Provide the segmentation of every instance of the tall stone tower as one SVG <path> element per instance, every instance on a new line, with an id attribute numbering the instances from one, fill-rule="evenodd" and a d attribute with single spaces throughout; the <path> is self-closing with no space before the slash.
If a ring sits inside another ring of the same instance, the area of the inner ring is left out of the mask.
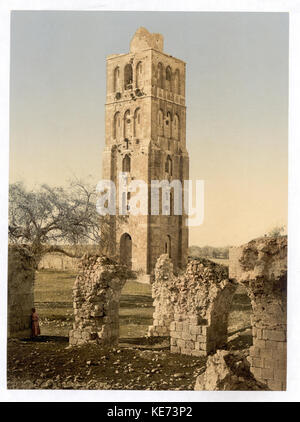
<path id="1" fill-rule="evenodd" d="M 119 197 L 119 172 L 125 172 L 128 182 L 141 179 L 149 184 L 149 215 L 129 215 L 121 224 L 116 217 L 112 217 L 111 234 L 113 242 L 112 252 L 133 269 L 144 275 L 143 281 L 149 280 L 158 257 L 166 252 L 172 259 L 175 271 L 185 265 L 187 259 L 188 237 L 188 229 L 185 224 L 185 215 L 175 215 L 171 209 L 171 215 L 151 215 L 151 203 L 150 186 L 151 180 L 178 180 L 182 181 L 188 179 L 189 161 L 186 146 L 185 68 L 184 62 L 163 52 L 163 36 L 159 34 L 151 34 L 144 28 L 139 28 L 131 40 L 129 53 L 112 55 L 107 58 L 106 135 L 106 144 L 103 156 L 103 179 L 113 180 L 117 189 L 117 201 Z M 130 201 L 130 195 L 128 191 L 125 200 Z M 171 208 L 173 203 L 171 189 Z"/>

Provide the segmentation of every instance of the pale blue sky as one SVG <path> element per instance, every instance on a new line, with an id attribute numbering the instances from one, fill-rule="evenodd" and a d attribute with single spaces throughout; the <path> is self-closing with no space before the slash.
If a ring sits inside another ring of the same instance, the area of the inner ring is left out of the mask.
<path id="1" fill-rule="evenodd" d="M 220 245 L 241 243 L 263 234 L 277 224 L 286 224 L 287 210 L 288 69 L 288 14 L 278 13 L 96 12 L 14 12 L 12 16 L 11 43 L 11 98 L 10 175 L 11 181 L 23 179 L 30 187 L 36 183 L 63 184 L 73 176 L 84 177 L 90 174 L 95 182 L 101 178 L 101 155 L 104 143 L 105 57 L 111 54 L 128 52 L 130 39 L 139 26 L 145 26 L 149 31 L 163 33 L 165 41 L 164 51 L 187 62 L 187 144 L 190 155 L 190 178 L 205 180 L 205 218 L 202 227 L 190 229 L 190 243 Z"/>

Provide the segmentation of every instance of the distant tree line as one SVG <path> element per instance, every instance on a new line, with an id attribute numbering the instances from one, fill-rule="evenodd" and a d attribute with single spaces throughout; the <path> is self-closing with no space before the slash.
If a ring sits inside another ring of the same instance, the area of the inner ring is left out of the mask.
<path id="1" fill-rule="evenodd" d="M 223 259 L 228 259 L 229 257 L 229 246 L 223 247 L 203 246 L 204 247 L 194 246 L 190 246 L 189 249 L 189 256 L 194 257 L 214 258 Z"/>

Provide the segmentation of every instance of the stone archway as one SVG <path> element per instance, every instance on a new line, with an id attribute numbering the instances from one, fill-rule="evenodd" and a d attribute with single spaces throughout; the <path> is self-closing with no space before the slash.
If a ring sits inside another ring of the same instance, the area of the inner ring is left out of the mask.
<path id="1" fill-rule="evenodd" d="M 132 240 L 131 236 L 127 233 L 123 233 L 120 238 L 120 263 L 127 266 L 127 268 L 131 269 L 132 267 Z"/>

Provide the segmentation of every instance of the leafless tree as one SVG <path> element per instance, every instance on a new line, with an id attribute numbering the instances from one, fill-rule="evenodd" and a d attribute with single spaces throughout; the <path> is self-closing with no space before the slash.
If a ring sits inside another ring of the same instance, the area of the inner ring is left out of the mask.
<path id="1" fill-rule="evenodd" d="M 36 190 L 27 190 L 22 182 L 11 184 L 9 190 L 9 242 L 26 249 L 34 259 L 37 267 L 44 254 L 51 252 L 60 252 L 72 257 L 80 257 L 81 254 L 72 253 L 60 245 L 73 245 L 92 244 L 97 245 L 101 252 L 108 255 L 111 248 L 112 237 L 111 232 L 111 216 L 100 216 L 96 209 L 96 192 L 94 187 L 77 180 L 70 183 L 67 188 L 49 186 L 44 184 Z"/>

